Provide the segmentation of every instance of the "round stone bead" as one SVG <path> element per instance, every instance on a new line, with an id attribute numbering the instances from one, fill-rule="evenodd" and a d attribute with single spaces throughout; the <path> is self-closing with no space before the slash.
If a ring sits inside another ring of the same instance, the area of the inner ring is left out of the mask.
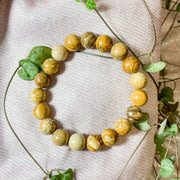
<path id="1" fill-rule="evenodd" d="M 99 151 L 101 148 L 102 144 L 102 140 L 100 136 L 98 135 L 90 135 L 89 137 L 88 135 L 87 142 L 87 149 L 94 152 L 97 151 Z"/>
<path id="2" fill-rule="evenodd" d="M 53 59 L 57 60 L 58 61 L 63 61 L 67 58 L 68 54 L 68 52 L 66 48 L 62 45 L 57 45 L 53 47 L 52 51 L 51 55 L 52 54 Z"/>
<path id="3" fill-rule="evenodd" d="M 139 59 L 137 59 L 134 57 L 130 57 L 132 56 L 128 57 L 123 61 L 123 62 L 122 66 L 124 71 L 131 74 L 131 73 L 135 73 L 139 70 L 140 66 L 140 64 L 138 60 Z"/>
<path id="4" fill-rule="evenodd" d="M 73 52 L 78 51 L 80 49 L 81 45 L 80 39 L 77 35 L 71 34 L 72 35 L 68 35 L 65 40 L 65 47 L 66 47 L 68 51 Z"/>
<path id="5" fill-rule="evenodd" d="M 136 73 L 131 75 L 130 79 L 130 83 L 132 86 L 133 87 L 136 89 L 140 89 L 144 88 L 147 84 L 147 77 L 144 73 L 138 72 Z"/>
<path id="6" fill-rule="evenodd" d="M 35 77 L 35 82 L 38 87 L 43 88 L 48 87 L 50 83 L 50 79 L 49 75 L 43 72 L 38 73 Z"/>
<path id="7" fill-rule="evenodd" d="M 59 65 L 58 61 L 57 61 L 53 59 L 49 58 L 50 59 L 46 59 L 43 63 L 43 71 L 48 74 L 50 75 L 55 74 L 59 71 Z"/>
<path id="8" fill-rule="evenodd" d="M 76 133 L 72 135 L 71 136 L 69 140 L 69 146 L 72 150 L 76 151 L 80 151 L 80 150 L 84 149 L 85 145 L 85 139 L 83 135 Z"/>
<path id="9" fill-rule="evenodd" d="M 32 102 L 37 103 L 38 103 L 42 102 L 46 100 L 46 91 L 44 91 L 44 90 L 40 88 L 35 88 L 37 89 L 33 89 L 30 94 L 30 98 Z"/>
<path id="10" fill-rule="evenodd" d="M 94 45 L 95 47 L 96 37 L 94 34 L 95 33 L 89 32 L 87 32 L 85 33 L 81 36 L 81 43 L 84 48 L 88 48 L 88 49 L 93 47 Z"/>
<path id="11" fill-rule="evenodd" d="M 132 92 L 130 97 L 131 101 L 133 104 L 133 105 L 138 106 L 143 106 L 147 101 L 147 95 L 145 91 L 141 90 L 136 90 Z"/>
<path id="12" fill-rule="evenodd" d="M 132 126 L 131 122 L 127 119 L 120 119 L 116 121 L 114 127 L 116 132 L 120 135 L 125 135 L 130 131 Z"/>
<path id="13" fill-rule="evenodd" d="M 36 105 L 33 110 L 33 114 L 36 119 L 41 120 L 47 118 L 49 115 L 49 111 L 50 111 L 48 106 L 46 106 L 48 105 L 44 103 L 40 103 Z"/>
<path id="14" fill-rule="evenodd" d="M 111 50 L 113 44 L 112 40 L 109 36 L 105 35 L 102 35 L 98 37 L 96 41 L 96 47 L 99 51 L 103 52 L 107 52 Z"/>
<path id="15" fill-rule="evenodd" d="M 115 144 L 117 140 L 117 135 L 118 135 L 116 131 L 112 129 L 106 129 L 102 132 L 101 136 L 103 143 L 107 146 L 111 146 Z"/>
<path id="16" fill-rule="evenodd" d="M 48 135 L 53 133 L 56 128 L 56 124 L 52 119 L 48 118 L 44 119 L 43 119 L 40 124 L 40 131 L 44 134 Z"/>
<path id="17" fill-rule="evenodd" d="M 130 122 L 132 122 L 137 121 L 141 119 L 143 114 L 142 113 L 141 109 L 137 106 L 130 106 L 127 110 L 127 116 Z"/>
<path id="18" fill-rule="evenodd" d="M 111 54 L 113 58 L 113 59 L 118 60 L 123 60 L 127 57 L 128 51 L 128 50 L 127 46 L 122 43 L 117 43 L 113 45 L 111 49 Z"/>
<path id="19" fill-rule="evenodd" d="M 69 137 L 69 135 L 67 131 L 63 129 L 58 129 L 53 133 L 52 138 L 53 143 L 59 146 L 62 146 L 67 144 Z"/>

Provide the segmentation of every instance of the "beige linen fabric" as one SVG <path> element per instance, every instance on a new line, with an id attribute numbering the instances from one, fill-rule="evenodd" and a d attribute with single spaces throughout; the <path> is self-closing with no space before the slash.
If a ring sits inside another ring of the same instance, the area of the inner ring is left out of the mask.
<path id="1" fill-rule="evenodd" d="M 44 174 L 25 152 L 10 130 L 6 122 L 3 112 L 2 101 L 5 90 L 11 75 L 18 65 L 18 61 L 26 57 L 34 46 L 43 45 L 51 47 L 58 44 L 63 44 L 66 36 L 70 34 L 82 35 L 85 31 L 91 31 L 98 35 L 105 34 L 112 36 L 114 42 L 117 42 L 111 33 L 102 22 L 94 11 L 88 11 L 83 5 L 70 0 L 16 0 L 12 1 L 0 0 L 0 52 L 1 56 L 0 63 L 0 97 L 1 101 L 0 110 L 0 179 L 13 180 L 39 180 L 43 178 Z M 90 134 L 100 134 L 105 128 L 114 128 L 114 122 L 119 118 L 126 117 L 126 108 L 131 105 L 130 98 L 130 94 L 134 89 L 130 86 L 129 81 L 130 75 L 126 73 L 122 70 L 122 62 L 95 57 L 83 54 L 76 53 L 70 55 L 67 62 L 61 65 L 60 73 L 56 76 L 52 76 L 51 88 L 48 89 L 48 101 L 51 111 L 51 117 L 56 120 L 59 128 L 65 128 L 71 133 L 76 132 L 84 134 L 86 136 Z M 75 179 L 80 180 L 117 180 L 121 172 L 127 161 L 145 133 L 134 128 L 127 136 L 119 137 L 118 142 L 112 148 L 103 147 L 103 151 L 94 153 L 86 150 L 78 152 L 71 151 L 68 146 L 62 147 L 55 146 L 52 142 L 51 135 L 47 136 L 40 133 L 39 128 L 39 121 L 33 117 L 32 112 L 34 105 L 29 99 L 29 95 L 31 90 L 36 87 L 34 81 L 28 82 L 21 79 L 16 75 L 9 90 L 7 100 L 7 109 L 9 118 L 15 130 L 25 145 L 41 165 L 48 171 L 54 168 L 59 168 L 63 171 L 69 168 L 75 169 Z M 151 22 L 142 0 L 113 0 L 97 1 L 97 7 L 109 24 L 125 41 L 138 55 L 149 51 L 152 47 L 154 39 L 153 31 Z M 121 177 L 122 180 L 146 180 L 150 179 L 151 168 L 155 149 L 153 142 L 153 137 L 154 131 L 152 131 L 146 139 L 130 162 L 126 170 Z M 148 78 L 148 84 L 145 89 L 149 97 L 148 102 L 142 109 L 150 114 L 150 125 L 157 121 L 157 96 L 155 87 L 150 78 Z M 159 36 L 160 16 L 160 9 L 161 5 L 160 0 L 148 0 L 147 3 L 153 17 L 156 26 L 157 34 Z M 155 60 L 159 61 L 159 43 L 153 55 Z M 87 50 L 90 52 L 101 54 L 96 50 Z M 144 56 L 142 62 L 149 62 Z M 157 79 L 158 75 L 153 76 Z"/>

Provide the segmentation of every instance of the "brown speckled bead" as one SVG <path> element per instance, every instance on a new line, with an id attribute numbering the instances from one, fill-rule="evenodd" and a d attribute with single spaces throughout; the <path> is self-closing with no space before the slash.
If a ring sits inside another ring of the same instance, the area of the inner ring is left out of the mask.
<path id="1" fill-rule="evenodd" d="M 147 95 L 145 91 L 141 90 L 136 90 L 132 92 L 130 97 L 131 101 L 133 104 L 133 105 L 138 106 L 143 106 L 147 101 Z"/>
<path id="2" fill-rule="evenodd" d="M 44 91 L 44 90 L 40 88 L 35 88 L 37 89 L 33 89 L 30 94 L 30 98 L 32 102 L 37 103 L 38 103 L 42 102 L 46 100 L 46 91 Z"/>
<path id="3" fill-rule="evenodd" d="M 127 110 L 127 116 L 130 122 L 132 122 L 140 120 L 143 114 L 142 113 L 141 109 L 139 107 L 135 106 L 130 106 Z"/>
<path id="4" fill-rule="evenodd" d="M 56 60 L 49 58 L 50 59 L 46 59 L 43 63 L 43 71 L 48 74 L 50 75 L 55 74 L 59 71 L 59 64 Z"/>
<path id="5" fill-rule="evenodd" d="M 41 120 L 47 118 L 49 115 L 49 106 L 48 108 L 47 104 L 43 103 L 40 103 L 36 105 L 33 110 L 33 114 L 36 119 Z"/>
<path id="6" fill-rule="evenodd" d="M 96 41 L 96 47 L 99 51 L 104 52 L 110 51 L 112 47 L 113 43 L 111 38 L 109 36 L 105 35 L 102 35 L 98 37 Z"/>
<path id="7" fill-rule="evenodd" d="M 55 131 L 54 132 L 52 136 L 52 139 L 53 143 L 59 146 L 62 146 L 67 144 L 69 137 L 69 135 L 67 131 L 63 129 L 58 129 Z"/>
<path id="8" fill-rule="evenodd" d="M 101 149 L 102 141 L 101 137 L 98 135 L 90 135 L 89 137 L 88 135 L 87 142 L 87 149 L 94 152 L 97 151 L 99 151 Z"/>
<path id="9" fill-rule="evenodd" d="M 102 132 L 101 136 L 102 140 L 105 145 L 110 146 L 115 144 L 117 140 L 117 132 L 115 130 L 111 129 L 106 129 Z"/>
<path id="10" fill-rule="evenodd" d="M 120 119 L 116 121 L 114 127 L 116 131 L 119 135 L 125 135 L 130 131 L 132 126 L 131 122 L 127 119 Z"/>
<path id="11" fill-rule="evenodd" d="M 80 38 L 76 35 L 72 34 L 70 35 L 68 35 L 65 40 L 65 46 L 70 52 L 74 52 L 79 50 L 81 46 Z"/>
<path id="12" fill-rule="evenodd" d="M 43 119 L 40 124 L 40 131 L 44 134 L 48 135 L 53 133 L 56 128 L 56 124 L 52 119 L 48 118 L 44 119 Z"/>
<path id="13" fill-rule="evenodd" d="M 49 75 L 43 72 L 38 73 L 35 77 L 35 82 L 38 87 L 43 88 L 48 87 L 50 83 L 50 79 Z"/>
<path id="14" fill-rule="evenodd" d="M 131 74 L 131 73 L 135 73 L 139 70 L 140 66 L 140 64 L 138 60 L 139 59 L 137 59 L 134 57 L 127 57 L 123 62 L 122 66 L 124 71 Z"/>
<path id="15" fill-rule="evenodd" d="M 95 33 L 90 32 L 88 32 L 84 33 L 81 37 L 81 43 L 84 48 L 92 48 L 94 45 L 95 47 L 96 37 L 94 34 Z"/>
<path id="16" fill-rule="evenodd" d="M 127 57 L 128 51 L 128 50 L 127 46 L 122 43 L 117 43 L 113 45 L 111 49 L 111 54 L 113 58 L 113 59 L 118 60 L 123 60 Z"/>
<path id="17" fill-rule="evenodd" d="M 130 79 L 130 83 L 132 86 L 133 87 L 136 89 L 140 89 L 144 88 L 147 84 L 147 77 L 144 73 L 138 72 L 136 73 L 131 75 Z"/>

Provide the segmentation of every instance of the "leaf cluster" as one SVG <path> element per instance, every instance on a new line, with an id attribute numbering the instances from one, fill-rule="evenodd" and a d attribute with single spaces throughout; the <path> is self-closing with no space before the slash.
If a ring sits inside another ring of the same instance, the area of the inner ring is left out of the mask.
<path id="1" fill-rule="evenodd" d="M 67 172 L 62 173 L 58 172 L 60 173 L 58 175 L 54 175 L 49 179 L 52 180 L 73 180 L 73 172 L 71 168 L 66 171 Z"/>
<path id="2" fill-rule="evenodd" d="M 165 0 L 165 7 L 168 11 L 170 9 L 171 5 L 173 2 L 172 0 Z M 178 3 L 176 7 L 176 11 L 179 12 L 180 12 L 180 3 Z"/>
<path id="3" fill-rule="evenodd" d="M 85 4 L 86 8 L 90 10 L 92 10 L 96 8 L 96 4 L 94 0 L 83 0 L 82 3 Z M 79 0 L 74 0 L 77 2 L 82 2 Z"/>

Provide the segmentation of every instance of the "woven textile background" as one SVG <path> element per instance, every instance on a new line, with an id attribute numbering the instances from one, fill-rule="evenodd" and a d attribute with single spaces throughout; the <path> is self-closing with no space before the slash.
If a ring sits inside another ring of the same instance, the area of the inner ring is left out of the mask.
<path id="1" fill-rule="evenodd" d="M 95 11 L 89 11 L 81 4 L 77 3 L 73 0 L 0 0 L 0 175 L 1 179 L 12 180 L 39 180 L 43 178 L 44 174 L 30 158 L 15 138 L 7 124 L 4 116 L 2 103 L 5 89 L 12 74 L 18 65 L 18 61 L 26 57 L 34 46 L 43 45 L 51 47 L 58 44 L 64 44 L 65 37 L 70 34 L 76 34 L 80 36 L 87 31 L 91 31 L 98 35 L 106 34 L 112 37 L 113 41 L 117 41 L 99 18 Z M 52 77 L 51 86 L 48 91 L 48 101 L 51 111 L 51 117 L 57 121 L 58 127 L 67 129 L 70 134 L 77 132 L 85 135 L 92 134 L 100 134 L 105 128 L 114 128 L 114 122 L 119 118 L 126 117 L 126 108 L 131 105 L 130 98 L 130 94 L 134 89 L 130 86 L 129 81 L 130 75 L 126 73 L 122 70 L 122 62 L 76 53 L 69 55 L 68 61 L 64 64 L 61 64 L 61 69 L 58 75 Z M 51 135 L 47 136 L 40 133 L 39 128 L 39 121 L 33 117 L 32 112 L 34 105 L 29 99 L 29 95 L 31 90 L 36 87 L 34 82 L 28 82 L 21 79 L 16 75 L 9 90 L 7 100 L 7 109 L 9 118 L 15 130 L 25 145 L 36 159 L 46 170 L 50 170 L 54 168 L 59 168 L 63 171 L 69 168 L 75 169 L 75 176 L 77 180 L 117 180 L 124 166 L 145 133 L 134 128 L 128 135 L 119 138 L 115 146 L 109 148 L 103 147 L 102 151 L 94 153 L 87 151 L 74 152 L 67 147 L 69 146 L 61 147 L 55 146 L 52 142 Z M 154 39 L 152 24 L 142 0 L 111 0 L 101 1 L 97 0 L 97 8 L 110 25 L 135 52 L 137 55 L 149 51 L 152 47 Z M 155 149 L 153 142 L 153 137 L 154 131 L 152 131 L 141 146 L 131 161 L 121 178 L 123 180 L 146 180 L 150 179 L 151 168 Z M 148 102 L 142 109 L 150 114 L 150 125 L 157 121 L 157 98 L 156 89 L 150 78 L 148 78 L 148 84 L 145 89 L 148 94 Z M 154 22 L 156 26 L 157 36 L 159 37 L 160 21 L 160 13 L 161 5 L 160 0 L 148 0 L 147 3 L 153 17 Z M 153 55 L 155 60 L 159 61 L 159 38 L 157 47 Z M 102 54 L 95 50 L 87 50 L 91 52 Z M 142 62 L 149 62 L 144 56 Z M 153 76 L 157 79 L 158 75 Z"/>

